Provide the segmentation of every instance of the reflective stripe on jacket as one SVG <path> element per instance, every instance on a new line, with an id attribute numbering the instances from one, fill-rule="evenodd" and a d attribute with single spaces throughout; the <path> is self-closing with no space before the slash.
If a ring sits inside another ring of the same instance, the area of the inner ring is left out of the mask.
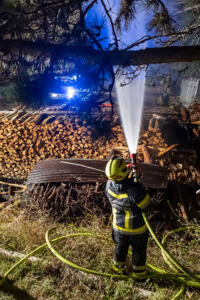
<path id="1" fill-rule="evenodd" d="M 133 180 L 128 178 L 123 181 L 119 182 L 108 180 L 106 187 L 107 196 L 110 202 L 112 207 L 113 219 L 113 229 L 125 234 L 140 234 L 144 233 L 147 229 L 146 225 L 144 222 L 142 215 L 142 210 L 147 207 L 150 203 L 150 197 L 148 193 L 144 189 L 141 184 L 133 182 Z"/>

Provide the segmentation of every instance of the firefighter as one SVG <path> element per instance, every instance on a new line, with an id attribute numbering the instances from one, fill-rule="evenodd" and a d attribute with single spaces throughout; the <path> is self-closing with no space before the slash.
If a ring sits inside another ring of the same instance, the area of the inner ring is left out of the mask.
<path id="1" fill-rule="evenodd" d="M 129 246 L 132 246 L 132 275 L 139 277 L 146 275 L 146 255 L 148 236 L 148 230 L 146 225 L 142 216 L 142 211 L 146 210 L 150 203 L 150 197 L 140 183 L 134 182 L 133 178 L 129 178 L 129 169 L 127 168 L 125 160 L 121 156 L 112 155 L 106 166 L 105 172 L 108 179 L 106 186 L 106 193 L 112 208 L 112 215 L 113 219 L 112 224 L 112 237 L 115 244 L 113 263 L 113 270 L 119 274 L 126 274 L 124 268 Z"/>

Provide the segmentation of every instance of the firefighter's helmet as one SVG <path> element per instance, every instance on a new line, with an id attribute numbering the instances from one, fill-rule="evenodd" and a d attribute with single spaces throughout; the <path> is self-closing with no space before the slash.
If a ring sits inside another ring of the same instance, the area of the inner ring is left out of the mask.
<path id="1" fill-rule="evenodd" d="M 126 166 L 126 162 L 125 161 L 122 157 L 118 157 L 114 156 L 115 157 L 111 157 L 106 166 L 105 172 L 107 177 L 115 181 L 120 181 L 124 179 L 128 174 L 129 172 Z"/>

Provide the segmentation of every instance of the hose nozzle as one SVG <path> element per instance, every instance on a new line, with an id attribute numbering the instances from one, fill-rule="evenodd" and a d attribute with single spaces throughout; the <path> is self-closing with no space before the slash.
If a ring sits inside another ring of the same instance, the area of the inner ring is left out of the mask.
<path id="1" fill-rule="evenodd" d="M 134 154 L 130 154 L 131 162 L 131 163 L 126 166 L 132 169 L 132 176 L 134 179 L 134 181 L 137 181 L 137 174 L 136 161 L 137 157 L 136 153 L 132 153 Z"/>
<path id="2" fill-rule="evenodd" d="M 134 168 L 136 165 L 136 158 L 137 158 L 135 153 L 134 153 L 130 155 L 131 161 L 133 165 Z"/>

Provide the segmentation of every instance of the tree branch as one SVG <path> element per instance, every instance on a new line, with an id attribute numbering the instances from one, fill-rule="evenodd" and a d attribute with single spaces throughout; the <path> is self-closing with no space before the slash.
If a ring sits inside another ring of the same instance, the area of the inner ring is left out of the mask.
<path id="1" fill-rule="evenodd" d="M 89 32 L 91 31 L 85 27 L 84 26 L 84 30 L 92 41 L 95 43 L 93 44 L 96 44 L 99 49 L 99 50 L 103 50 L 102 46 L 101 45 L 97 39 L 92 35 L 93 34 Z"/>
<path id="2" fill-rule="evenodd" d="M 141 44 L 154 39 L 162 38 L 166 37 L 173 38 L 175 37 L 179 39 L 183 37 L 185 35 L 189 35 L 195 31 L 199 28 L 200 28 L 200 26 L 199 24 L 195 26 L 190 27 L 192 28 L 187 27 L 187 29 L 179 32 L 176 32 L 164 35 L 163 34 L 159 35 L 151 36 L 145 36 L 141 38 L 137 41 L 132 44 L 131 44 L 127 47 L 122 50 L 126 51 L 129 50 L 134 47 L 139 46 Z"/>
<path id="3" fill-rule="evenodd" d="M 103 0 L 100 0 L 106 14 L 110 22 L 111 27 L 113 36 L 114 37 L 116 50 L 118 50 L 118 41 L 117 36 L 115 30 L 113 21 L 105 4 Z"/>
<path id="4" fill-rule="evenodd" d="M 93 6 L 97 1 L 98 0 L 94 0 L 87 6 L 88 7 L 84 10 L 83 15 L 86 16 L 88 12 Z"/>

